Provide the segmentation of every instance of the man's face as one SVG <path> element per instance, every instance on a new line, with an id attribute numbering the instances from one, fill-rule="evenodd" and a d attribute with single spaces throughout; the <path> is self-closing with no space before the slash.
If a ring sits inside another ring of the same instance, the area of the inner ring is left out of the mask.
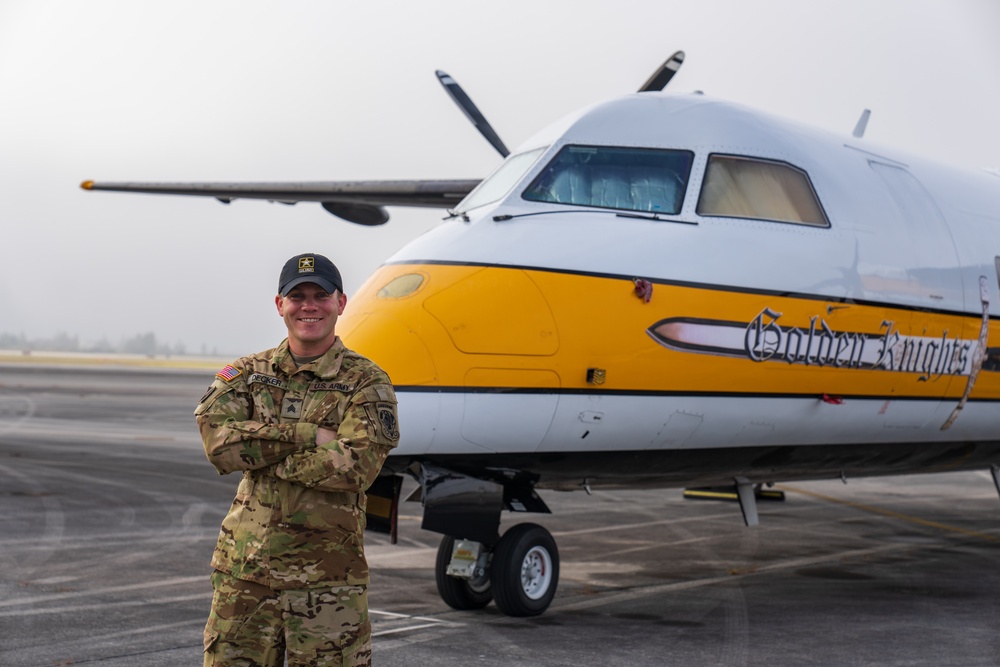
<path id="1" fill-rule="evenodd" d="M 276 304 L 278 312 L 286 324 L 291 352 L 301 356 L 310 356 L 326 352 L 335 340 L 335 327 L 338 317 L 342 314 L 347 302 L 346 296 L 338 292 L 331 294 L 315 283 L 303 283 L 293 287 L 286 296 L 276 296 Z"/>

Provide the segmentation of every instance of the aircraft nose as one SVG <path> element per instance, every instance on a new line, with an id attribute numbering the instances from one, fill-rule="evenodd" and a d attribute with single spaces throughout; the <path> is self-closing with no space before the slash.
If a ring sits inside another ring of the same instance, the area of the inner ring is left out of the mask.
<path id="1" fill-rule="evenodd" d="M 373 360 L 385 370 L 396 385 L 431 385 L 437 383 L 438 377 L 433 358 L 422 337 L 428 333 L 428 323 L 422 309 L 422 299 L 429 277 L 421 271 L 392 271 L 392 267 L 383 267 L 372 276 L 350 300 L 338 324 L 338 333 L 350 348 Z"/>
<path id="2" fill-rule="evenodd" d="M 440 381 L 434 357 L 423 337 L 429 333 L 434 340 L 433 323 L 425 320 L 419 294 L 428 277 L 419 273 L 405 273 L 401 276 L 380 277 L 378 272 L 348 301 L 348 306 L 338 322 L 337 331 L 348 347 L 374 361 L 387 372 L 398 393 L 401 439 L 397 453 L 422 454 L 428 451 L 439 427 L 441 396 L 434 388 Z"/>
<path id="3" fill-rule="evenodd" d="M 434 386 L 442 390 L 467 386 L 469 373 L 479 368 L 524 368 L 523 360 L 551 357 L 560 349 L 556 322 L 544 296 L 531 279 L 520 269 L 491 270 L 480 267 L 441 265 L 389 265 L 378 270 L 349 302 L 338 326 L 338 332 L 348 346 L 379 364 L 397 386 Z"/>
<path id="4" fill-rule="evenodd" d="M 346 311 L 342 328 L 338 322 L 338 330 L 348 347 L 374 361 L 388 373 L 394 384 L 413 385 L 434 385 L 438 377 L 432 355 L 416 329 L 407 321 L 389 313 L 375 312 L 348 315 Z"/>
<path id="5" fill-rule="evenodd" d="M 351 299 L 337 329 L 348 347 L 376 362 L 388 373 L 399 398 L 401 433 L 400 452 L 427 453 L 432 442 L 447 447 L 469 445 L 491 449 L 498 437 L 510 437 L 513 426 L 521 426 L 515 437 L 528 450 L 541 441 L 555 412 L 560 377 L 553 363 L 560 344 L 555 318 L 542 292 L 526 272 L 518 268 L 433 264 L 389 265 L 380 268 Z M 497 423 L 498 419 L 509 422 L 495 398 L 500 394 L 522 396 L 516 410 L 520 416 L 518 425 Z"/>

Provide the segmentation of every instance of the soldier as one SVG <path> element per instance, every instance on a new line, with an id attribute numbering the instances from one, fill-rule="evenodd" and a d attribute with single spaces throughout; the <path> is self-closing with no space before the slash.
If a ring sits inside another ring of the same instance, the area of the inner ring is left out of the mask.
<path id="1" fill-rule="evenodd" d="M 204 633 L 205 666 L 282 666 L 287 651 L 287 665 L 371 665 L 371 631 L 367 603 L 368 569 L 363 550 L 366 492 L 399 437 L 395 395 L 388 377 L 375 363 L 345 348 L 334 327 L 346 304 L 340 273 L 328 258 L 312 253 L 290 258 L 281 271 L 275 304 L 289 335 L 278 347 L 242 358 L 222 369 L 194 412 L 208 458 L 220 473 L 243 472 L 233 504 L 223 522 L 212 561 L 213 605 Z"/>

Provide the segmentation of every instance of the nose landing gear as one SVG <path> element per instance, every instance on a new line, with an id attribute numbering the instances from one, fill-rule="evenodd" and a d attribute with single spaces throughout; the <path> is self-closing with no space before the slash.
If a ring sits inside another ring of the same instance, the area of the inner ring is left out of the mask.
<path id="1" fill-rule="evenodd" d="M 455 573 L 457 568 L 452 565 L 453 561 L 460 558 L 455 549 L 457 540 L 450 536 L 444 536 L 439 546 L 435 567 L 436 582 L 439 594 L 444 602 L 454 609 L 461 610 L 471 610 L 483 608 L 489 604 L 493 597 L 489 572 L 489 554 L 485 554 L 485 567 L 477 567 L 476 561 L 464 568 L 466 576 L 459 576 Z"/>
<path id="2" fill-rule="evenodd" d="M 478 557 L 476 563 L 485 563 L 485 567 L 455 565 L 456 560 L 469 563 L 469 553 L 458 554 L 454 537 L 444 536 L 438 551 L 436 563 L 436 578 L 439 593 L 446 604 L 456 609 L 476 609 L 485 607 L 492 598 L 505 615 L 522 617 L 539 615 L 545 611 L 554 597 L 557 588 L 559 572 L 559 557 L 554 538 L 545 528 L 536 524 L 525 523 L 513 526 L 506 532 L 486 558 Z"/>

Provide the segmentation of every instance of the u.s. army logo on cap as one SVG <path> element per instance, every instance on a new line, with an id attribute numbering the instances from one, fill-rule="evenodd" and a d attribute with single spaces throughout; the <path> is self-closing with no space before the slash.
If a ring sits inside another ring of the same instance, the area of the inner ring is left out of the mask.
<path id="1" fill-rule="evenodd" d="M 298 269 L 299 273 L 315 272 L 315 261 L 314 257 L 303 257 L 299 259 L 298 264 Z"/>

